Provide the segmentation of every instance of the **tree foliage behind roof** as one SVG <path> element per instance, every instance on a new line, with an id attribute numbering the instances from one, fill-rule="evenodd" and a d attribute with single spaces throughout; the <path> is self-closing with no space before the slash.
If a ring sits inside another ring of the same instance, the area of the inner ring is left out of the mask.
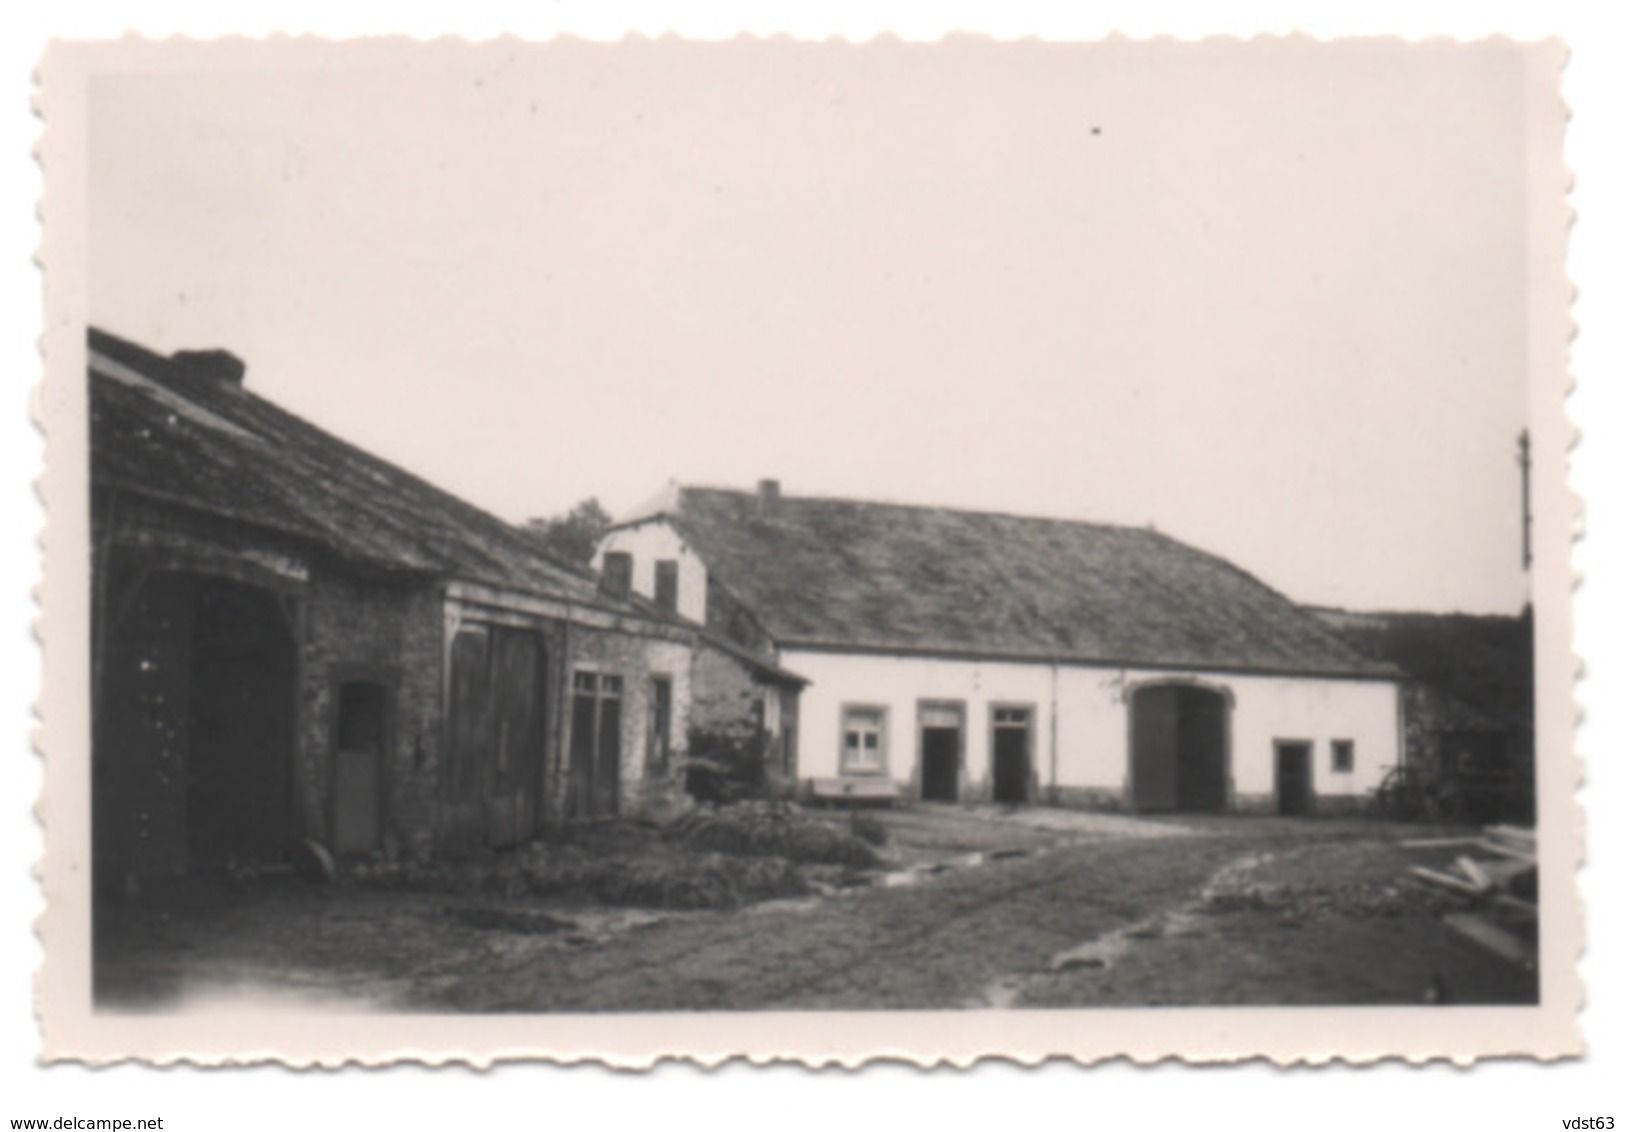
<path id="1" fill-rule="evenodd" d="M 565 562 L 585 567 L 591 564 L 597 544 L 614 522 L 595 496 L 578 503 L 566 513 L 549 518 L 532 518 L 521 528 L 527 536 L 545 551 Z"/>

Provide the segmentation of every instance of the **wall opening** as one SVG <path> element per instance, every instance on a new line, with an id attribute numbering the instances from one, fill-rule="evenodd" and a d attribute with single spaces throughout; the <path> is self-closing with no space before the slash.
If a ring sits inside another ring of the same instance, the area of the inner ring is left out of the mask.
<path id="1" fill-rule="evenodd" d="M 363 855 L 379 850 L 382 838 L 383 780 L 389 718 L 387 689 L 379 682 L 345 681 L 338 686 L 333 799 L 334 851 L 342 855 Z"/>
<path id="2" fill-rule="evenodd" d="M 671 678 L 667 676 L 655 676 L 650 679 L 649 720 L 646 732 L 647 740 L 646 765 L 652 772 L 663 774 L 668 770 L 671 757 L 673 707 Z"/>
<path id="3" fill-rule="evenodd" d="M 619 675 L 577 670 L 573 679 L 566 815 L 571 818 L 608 817 L 618 813 L 620 804 L 622 679 Z"/>
<path id="4" fill-rule="evenodd" d="M 1163 684 L 1137 689 L 1131 701 L 1132 808 L 1142 811 L 1216 812 L 1226 809 L 1229 777 L 1229 702 L 1224 692 L 1187 684 Z"/>
<path id="5" fill-rule="evenodd" d="M 447 729 L 448 742 L 441 788 L 442 839 L 455 844 L 513 845 L 530 837 L 540 825 L 545 811 L 545 793 L 547 656 L 542 638 L 534 632 L 497 626 L 465 625 L 452 641 Z"/>
<path id="6" fill-rule="evenodd" d="M 655 604 L 660 610 L 669 614 L 676 614 L 678 606 L 678 571 L 679 565 L 677 560 L 662 560 L 655 562 L 654 598 Z"/>
<path id="7" fill-rule="evenodd" d="M 963 754 L 964 714 L 962 705 L 926 702 L 919 706 L 920 793 L 922 800 L 952 802 L 959 800 L 959 781 Z"/>
<path id="8" fill-rule="evenodd" d="M 1023 804 L 1029 801 L 1029 785 L 1031 774 L 1032 732 L 1033 710 L 1023 707 L 994 707 L 992 714 L 992 801 L 1003 804 Z"/>
<path id="9" fill-rule="evenodd" d="M 1285 741 L 1277 740 L 1274 745 L 1275 767 L 1275 785 L 1277 812 L 1284 816 L 1307 815 L 1313 811 L 1314 799 L 1312 768 L 1313 744 L 1307 741 Z"/>
<path id="10" fill-rule="evenodd" d="M 294 840 L 292 789 L 296 656 L 287 616 L 275 595 L 257 587 L 223 579 L 201 578 L 196 581 L 191 646 L 190 712 L 186 778 L 186 809 L 188 856 L 197 861 L 279 857 Z"/>

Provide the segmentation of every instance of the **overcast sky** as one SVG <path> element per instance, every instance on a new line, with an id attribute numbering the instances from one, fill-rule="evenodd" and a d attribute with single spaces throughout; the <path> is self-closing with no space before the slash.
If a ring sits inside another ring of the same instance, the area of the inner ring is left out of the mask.
<path id="1" fill-rule="evenodd" d="M 1524 89 L 1519 48 L 1290 43 L 1001 47 L 962 41 L 941 46 L 745 44 L 261 47 L 255 65 L 98 77 L 89 103 L 90 318 L 160 351 L 220 345 L 247 359 L 249 388 L 511 520 L 562 511 L 586 495 L 625 510 L 667 481 L 744 486 L 775 475 L 788 493 L 858 496 L 1152 525 L 1226 557 L 1301 601 L 1358 607 L 1513 611 L 1523 604 L 1516 443 L 1528 406 Z"/>

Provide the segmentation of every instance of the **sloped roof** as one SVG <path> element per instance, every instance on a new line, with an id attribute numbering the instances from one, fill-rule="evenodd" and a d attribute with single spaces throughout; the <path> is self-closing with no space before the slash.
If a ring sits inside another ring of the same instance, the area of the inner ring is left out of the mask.
<path id="1" fill-rule="evenodd" d="M 378 459 L 219 376 L 94 329 L 88 334 L 91 353 L 91 474 L 95 485 L 112 487 L 286 536 L 348 563 L 373 570 L 480 583 L 583 604 L 618 607 L 599 596 L 594 576 L 548 558 L 514 527 L 388 462 Z"/>
<path id="2" fill-rule="evenodd" d="M 1062 520 L 850 500 L 783 496 L 766 510 L 751 492 L 684 486 L 669 517 L 717 577 L 753 610 L 780 645 L 1101 662 L 1128 665 L 1392 678 L 1393 666 L 1361 655 L 1305 610 L 1229 563 L 1151 530 Z"/>

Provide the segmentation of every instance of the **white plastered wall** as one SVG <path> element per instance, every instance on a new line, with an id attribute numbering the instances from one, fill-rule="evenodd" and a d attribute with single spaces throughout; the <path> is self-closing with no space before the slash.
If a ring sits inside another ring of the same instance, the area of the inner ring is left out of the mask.
<path id="1" fill-rule="evenodd" d="M 634 592 L 652 600 L 654 595 L 656 561 L 672 560 L 678 563 L 677 613 L 686 619 L 705 624 L 707 572 L 703 562 L 686 544 L 669 522 L 657 519 L 609 532 L 600 543 L 595 553 L 593 564 L 594 570 L 601 570 L 604 553 L 613 551 L 629 553 L 632 557 L 632 587 Z"/>
<path id="2" fill-rule="evenodd" d="M 800 774 L 805 779 L 838 776 L 842 705 L 879 706 L 886 710 L 887 775 L 905 789 L 917 782 L 918 710 L 921 700 L 960 701 L 965 705 L 965 778 L 970 785 L 985 781 L 990 774 L 991 710 L 997 704 L 1033 708 L 1032 755 L 1039 790 L 1051 785 L 1123 794 L 1129 771 L 1129 696 L 1144 684 L 1175 680 L 1224 691 L 1230 699 L 1231 780 L 1236 795 L 1266 796 L 1274 792 L 1274 744 L 1277 739 L 1312 742 L 1315 795 L 1362 797 L 1377 787 L 1387 769 L 1399 762 L 1398 688 L 1390 681 L 1174 673 L 1150 670 L 831 653 L 786 649 L 782 663 L 813 682 L 802 694 L 800 720 Z M 1355 745 L 1354 769 L 1348 773 L 1332 771 L 1332 740 L 1352 740 Z"/>

